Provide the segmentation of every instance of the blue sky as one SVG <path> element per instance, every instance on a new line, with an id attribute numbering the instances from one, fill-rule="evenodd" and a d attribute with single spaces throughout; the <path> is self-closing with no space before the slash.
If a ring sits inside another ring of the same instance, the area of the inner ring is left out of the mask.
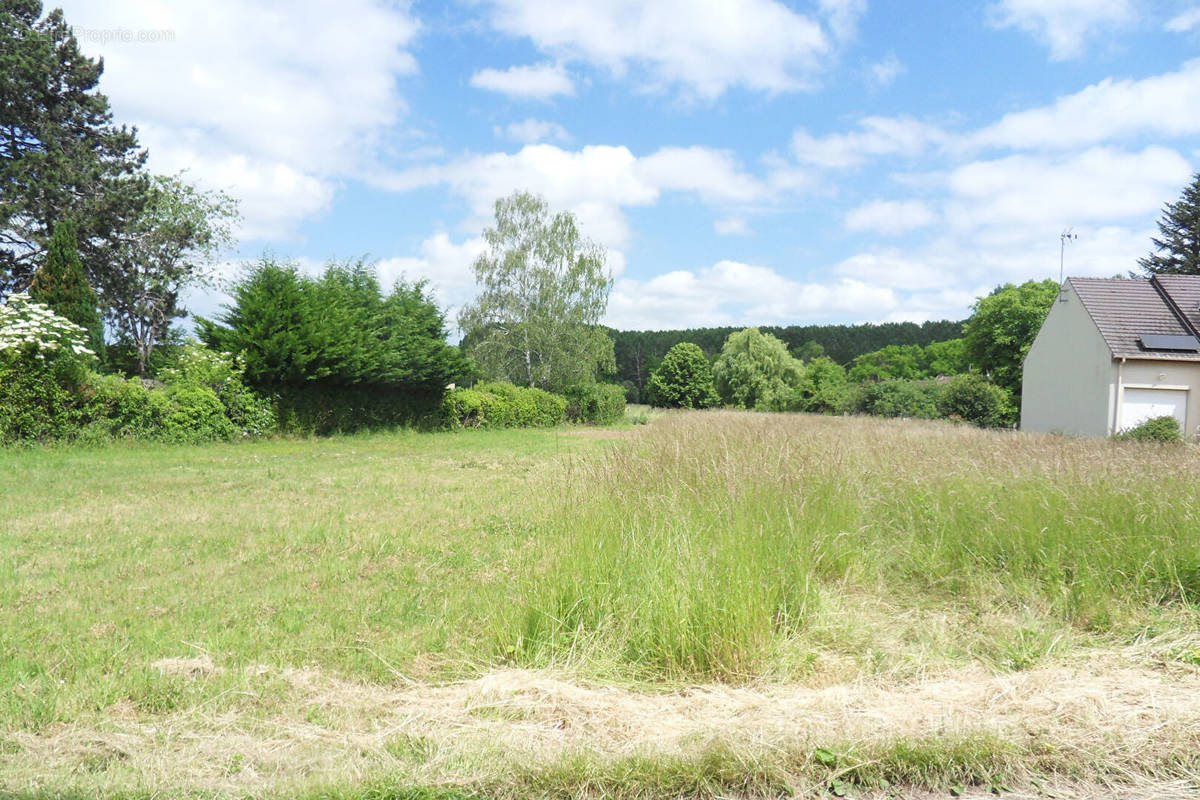
<path id="1" fill-rule="evenodd" d="M 63 7 L 86 52 L 106 58 L 102 84 L 119 121 L 137 124 L 154 168 L 239 197 L 243 214 L 237 251 L 217 268 L 223 277 L 267 250 L 316 270 L 325 259 L 369 256 L 385 280 L 427 278 L 450 317 L 474 293 L 471 270 L 494 199 L 519 188 L 541 193 L 554 208 L 574 211 L 585 233 L 606 247 L 616 281 L 606 320 L 618 328 L 652 328 L 964 318 L 974 298 L 1002 282 L 1058 276 L 1061 232 L 1070 227 L 1079 235 L 1066 252 L 1068 274 L 1106 276 L 1128 272 L 1148 250 L 1163 203 L 1174 201 L 1200 164 L 1200 4 L 1194 0 L 987 0 L 980 2 L 609 0 L 464 0 L 460 2 L 296 2 L 69 0 Z M 191 308 L 210 314 L 224 298 L 218 288 L 192 295 Z"/>

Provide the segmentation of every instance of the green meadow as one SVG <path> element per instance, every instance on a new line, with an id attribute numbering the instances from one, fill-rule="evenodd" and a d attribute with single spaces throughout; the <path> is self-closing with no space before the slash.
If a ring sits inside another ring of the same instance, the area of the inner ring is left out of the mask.
<path id="1" fill-rule="evenodd" d="M 1200 452 L 1195 447 L 1085 441 L 980 430 L 946 423 L 727 412 L 662 415 L 641 426 L 428 434 L 410 432 L 198 446 L 134 445 L 94 449 L 40 448 L 0 451 L 0 793 L 18 796 L 421 797 L 779 796 L 791 792 L 986 791 L 1064 783 L 1115 786 L 1141 780 L 1188 789 L 1200 766 L 1200 654 Z M 935 726 L 908 695 L 939 681 L 962 691 L 990 686 L 1012 706 L 990 715 L 979 697 L 946 707 Z M 1091 716 L 1074 712 L 1054 726 L 1036 703 L 1075 709 L 1065 691 L 1108 681 L 1125 688 Z M 1144 702 L 1136 689 L 1160 696 L 1181 692 L 1170 713 L 1132 738 L 1122 715 Z M 764 717 L 739 735 L 744 708 L 813 709 L 809 727 Z M 892 718 L 829 717 L 857 704 Z"/>

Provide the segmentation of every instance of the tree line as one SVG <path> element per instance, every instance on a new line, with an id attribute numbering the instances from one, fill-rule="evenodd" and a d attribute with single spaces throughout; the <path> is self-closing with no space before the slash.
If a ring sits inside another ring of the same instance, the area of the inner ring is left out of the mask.
<path id="1" fill-rule="evenodd" d="M 891 345 L 907 345 L 921 347 L 962 336 L 963 321 L 943 321 L 919 323 L 906 322 L 826 325 L 761 326 L 760 330 L 781 340 L 795 356 L 805 359 L 823 355 L 844 366 L 848 365 L 858 356 Z M 607 331 L 614 343 L 615 369 L 610 376 L 618 382 L 630 382 L 644 392 L 649 377 L 672 347 L 680 342 L 692 342 L 711 358 L 715 357 L 729 336 L 741 329 L 733 326 L 720 327 L 654 331 L 626 331 L 611 329 Z"/>
<path id="2" fill-rule="evenodd" d="M 921 345 L 890 345 L 858 355 L 846 367 L 820 352 L 818 347 L 802 347 L 803 355 L 795 353 L 784 341 L 765 329 L 749 328 L 730 333 L 712 359 L 694 341 L 673 344 L 649 378 L 642 399 L 654 405 L 689 408 L 732 407 L 763 411 L 794 411 L 959 419 L 989 428 L 1015 424 L 1021 395 L 1021 364 L 1057 294 L 1058 285 L 1052 280 L 1003 285 L 975 302 L 972 317 L 958 327 L 961 337 Z M 627 392 L 638 392 L 637 387 L 627 382 Z"/>

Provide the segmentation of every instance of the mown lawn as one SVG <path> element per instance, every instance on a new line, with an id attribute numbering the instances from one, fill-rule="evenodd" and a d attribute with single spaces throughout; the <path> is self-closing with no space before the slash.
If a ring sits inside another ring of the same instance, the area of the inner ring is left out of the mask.
<path id="1" fill-rule="evenodd" d="M 631 428 L 438 434 L 398 432 L 319 440 L 281 440 L 200 447 L 145 446 L 0 451 L 0 791 L 30 796 L 199 792 L 202 796 L 436 796 L 441 792 L 505 796 L 770 796 L 851 776 L 861 788 L 898 780 L 935 789 L 1052 774 L 1183 779 L 1200 771 L 1200 718 L 1177 702 L 1179 716 L 1140 729 L 1137 748 L 1123 741 L 1124 700 L 1101 726 L 1058 695 L 1043 702 L 1064 711 L 1064 741 L 1044 744 L 1019 691 L 1004 726 L 923 728 L 923 721 L 826 721 L 824 730 L 755 731 L 752 746 L 705 733 L 687 698 L 696 686 L 721 714 L 741 703 L 754 712 L 798 691 L 819 705 L 842 685 L 898 697 L 932 680 L 1009 681 L 1037 694 L 1078 664 L 1102 688 L 1116 654 L 1140 647 L 1133 678 L 1162 695 L 1176 671 L 1200 667 L 1200 449 L 984 432 L 942 423 L 706 412 L 670 415 Z M 677 738 L 623 739 L 614 731 L 654 702 L 682 715 Z M 587 704 L 613 702 L 619 689 L 624 710 L 592 714 Z"/>
<path id="2" fill-rule="evenodd" d="M 0 726 L 32 729 L 104 709 L 123 699 L 146 711 L 164 711 L 195 701 L 150 665 L 161 658 L 204 656 L 226 665 L 316 665 L 367 680 L 392 681 L 396 669 L 413 678 L 462 676 L 490 661 L 497 607 L 511 601 L 510 582 L 528 566 L 531 521 L 523 517 L 529 495 L 550 507 L 559 500 L 542 489 L 545 474 L 568 454 L 586 452 L 605 442 L 550 430 L 429 435 L 398 433 L 307 441 L 274 441 L 200 447 L 118 447 L 94 450 L 44 449 L 0 453 Z M 211 697 L 227 690 L 218 680 L 205 687 Z"/>

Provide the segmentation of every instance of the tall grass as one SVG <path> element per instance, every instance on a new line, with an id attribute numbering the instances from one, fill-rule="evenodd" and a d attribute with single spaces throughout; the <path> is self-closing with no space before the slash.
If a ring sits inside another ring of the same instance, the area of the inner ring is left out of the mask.
<path id="1" fill-rule="evenodd" d="M 1016 670 L 1080 643 L 1158 632 L 1195 632 L 1200 591 L 1200 456 L 1195 449 L 990 433 L 940 423 L 699 412 L 666 416 L 609 440 L 550 430 L 421 435 L 409 433 L 197 447 L 144 446 L 0 452 L 0 727 L 36 730 L 122 706 L 147 716 L 204 702 L 211 711 L 257 706 L 246 686 L 253 669 L 313 666 L 337 675 L 372 682 L 469 677 L 502 663 L 575 665 L 581 673 L 631 682 L 803 678 L 813 685 L 873 673 L 907 675 L 975 662 Z M 201 680 L 178 681 L 153 666 L 162 659 L 208 655 L 217 668 Z"/>
<path id="2" fill-rule="evenodd" d="M 736 678 L 760 674 L 822 618 L 822 600 L 850 592 L 891 599 L 897 608 L 925 605 L 956 607 L 966 616 L 1031 608 L 1048 620 L 1082 631 L 1110 632 L 1150 609 L 1200 602 L 1200 456 L 1196 450 L 983 432 L 940 424 L 831 419 L 808 416 L 711 413 L 675 416 L 658 424 L 634 445 L 577 464 L 561 485 L 562 501 L 542 528 L 543 567 L 526 581 L 518 618 L 501 629 L 503 647 L 521 662 L 539 664 L 575 657 L 613 661 L 659 676 Z"/>

